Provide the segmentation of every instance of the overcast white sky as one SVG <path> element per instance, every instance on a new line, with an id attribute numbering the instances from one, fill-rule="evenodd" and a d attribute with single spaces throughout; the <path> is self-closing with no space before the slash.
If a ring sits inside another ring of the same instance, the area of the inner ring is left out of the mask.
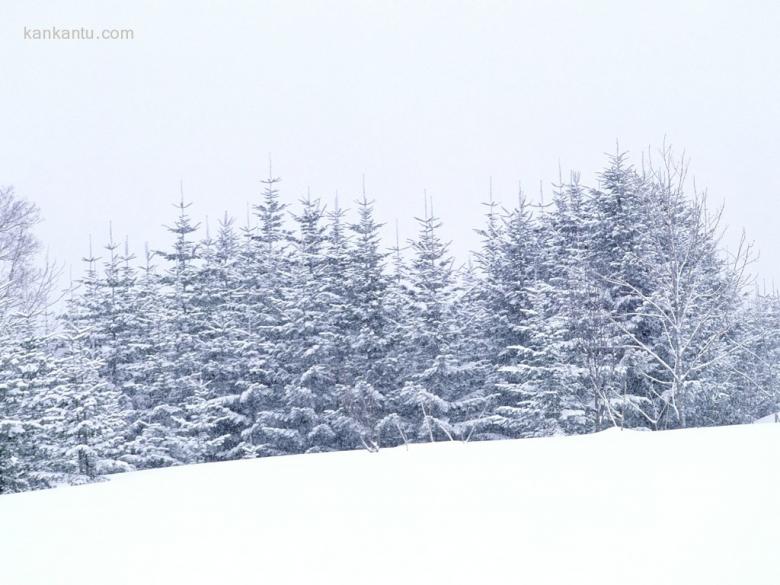
<path id="1" fill-rule="evenodd" d="M 664 139 L 689 152 L 698 185 L 706 185 L 713 198 L 726 201 L 726 219 L 734 231 L 744 227 L 762 252 L 760 272 L 779 283 L 777 218 L 780 175 L 777 171 L 780 128 L 780 9 L 775 2 L 600 2 L 455 2 L 281 1 L 277 2 L 127 1 L 39 2 L 4 0 L 0 4 L 0 181 L 41 206 L 46 220 L 40 232 L 53 257 L 74 264 L 86 251 L 88 233 L 104 241 L 108 222 L 140 252 L 145 240 L 158 247 L 168 241 L 161 224 L 172 222 L 180 178 L 196 218 L 221 216 L 224 209 L 243 219 L 247 202 L 256 202 L 270 151 L 286 200 L 295 201 L 307 191 L 330 201 L 337 190 L 343 203 L 357 197 L 363 173 L 381 219 L 391 224 L 398 217 L 403 237 L 411 235 L 427 188 L 459 257 L 478 244 L 475 235 L 491 175 L 497 200 L 514 201 L 518 179 L 536 197 L 540 179 L 547 185 L 557 177 L 558 167 L 580 169 L 588 180 L 618 139 L 633 154 Z M 24 27 L 134 28 L 133 41 L 25 41 Z"/>

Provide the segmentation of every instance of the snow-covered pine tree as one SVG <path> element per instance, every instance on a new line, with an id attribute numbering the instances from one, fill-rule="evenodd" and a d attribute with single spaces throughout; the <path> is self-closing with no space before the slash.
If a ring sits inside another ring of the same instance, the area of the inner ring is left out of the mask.
<path id="1" fill-rule="evenodd" d="M 510 316 L 510 302 L 507 298 L 507 278 L 510 272 L 507 265 L 508 260 L 505 248 L 507 240 L 506 223 L 501 216 L 499 206 L 493 199 L 492 184 L 491 180 L 490 196 L 488 202 L 482 204 L 486 210 L 484 227 L 475 230 L 481 239 L 481 248 L 473 255 L 482 280 L 476 284 L 479 304 L 483 307 L 484 319 L 478 324 L 482 329 L 481 335 L 488 346 L 486 350 L 492 360 L 497 364 L 506 359 L 506 348 L 511 345 L 514 337 L 511 333 Z M 490 381 L 495 383 L 495 377 Z"/>
<path id="2" fill-rule="evenodd" d="M 285 304 L 290 288 L 290 253 L 291 235 L 284 222 L 286 204 L 281 202 L 278 187 L 279 180 L 269 167 L 269 177 L 262 181 L 264 187 L 261 202 L 253 206 L 253 213 L 258 225 L 247 225 L 245 244 L 242 248 L 240 263 L 242 277 L 238 301 L 245 311 L 242 323 L 242 354 L 245 361 L 246 377 L 242 381 L 241 410 L 247 417 L 247 426 L 242 432 L 241 450 L 260 456 L 275 455 L 296 452 L 295 435 L 287 429 L 283 408 L 285 401 L 285 389 L 291 378 L 283 359 L 286 348 Z"/>
<path id="3" fill-rule="evenodd" d="M 19 392 L 16 388 L 16 370 L 20 361 L 18 356 L 19 344 L 18 334 L 14 327 L 15 323 L 10 313 L 10 300 L 0 294 L 0 494 L 23 490 L 28 488 L 19 458 L 18 438 L 24 433 L 21 421 L 17 420 L 17 396 Z"/>
<path id="4" fill-rule="evenodd" d="M 411 441 L 453 440 L 458 432 L 449 420 L 453 402 L 461 398 L 460 371 L 454 351 L 453 306 L 455 295 L 455 278 L 452 258 L 448 252 L 448 245 L 439 237 L 440 221 L 428 210 L 427 201 L 425 217 L 417 219 L 420 229 L 418 237 L 409 242 L 414 254 L 409 271 L 409 285 L 406 293 L 409 306 L 408 320 L 403 324 L 403 345 L 400 354 L 404 369 L 399 386 L 391 397 L 391 410 L 400 416 L 402 433 Z"/>
<path id="5" fill-rule="evenodd" d="M 33 407 L 40 386 L 45 383 L 47 371 L 50 366 L 47 346 L 44 339 L 35 334 L 35 325 L 19 315 L 0 315 L 2 326 L 0 330 L 0 494 L 22 491 L 47 486 L 44 476 L 38 472 L 41 460 L 45 458 L 38 441 L 40 425 L 39 412 Z"/>
<path id="6" fill-rule="evenodd" d="M 103 277 L 97 281 L 96 299 L 99 303 L 94 314 L 89 316 L 93 336 L 100 336 L 96 341 L 101 346 L 104 365 L 101 378 L 118 389 L 123 383 L 123 367 L 129 359 L 124 354 L 127 348 L 126 334 L 130 317 L 128 313 L 129 290 L 132 286 L 132 273 L 125 269 L 120 252 L 120 245 L 114 240 L 112 227 L 109 223 L 109 241 L 104 247 L 106 255 L 103 264 Z"/>
<path id="7" fill-rule="evenodd" d="M 585 195 L 577 174 L 572 174 L 570 182 L 555 187 L 552 210 L 541 216 L 537 230 L 540 253 L 534 264 L 536 276 L 533 286 L 528 290 L 528 342 L 514 348 L 517 352 L 516 361 L 500 369 L 508 378 L 500 384 L 504 391 L 520 398 L 519 411 L 513 410 L 513 415 L 520 415 L 523 436 L 538 436 L 584 432 L 592 429 L 592 400 L 589 395 L 580 345 L 589 335 L 587 312 L 592 305 L 592 289 L 586 275 L 588 245 L 583 206 Z"/>
<path id="8" fill-rule="evenodd" d="M 133 467 L 121 462 L 125 444 L 124 432 L 126 413 L 126 404 L 121 394 L 108 382 L 100 377 L 98 371 L 104 365 L 99 356 L 99 348 L 90 347 L 89 331 L 69 326 L 63 334 L 62 354 L 56 363 L 57 368 L 52 377 L 52 385 L 47 389 L 46 402 L 49 406 L 44 422 L 44 433 L 49 437 L 47 458 L 53 463 L 53 471 L 63 473 L 68 484 L 97 478 L 106 474 L 132 470 Z"/>
<path id="9" fill-rule="evenodd" d="M 490 361 L 491 371 L 486 380 L 486 394 L 492 395 L 490 417 L 484 419 L 477 435 L 487 438 L 515 438 L 523 433 L 523 408 L 513 378 L 530 357 L 531 325 L 533 319 L 532 300 L 539 260 L 537 232 L 523 192 L 519 189 L 516 207 L 500 215 L 492 199 L 487 203 L 486 226 L 478 232 L 482 237 L 482 247 L 476 258 L 483 278 L 476 293 L 482 316 L 477 322 L 486 357 Z"/>
<path id="10" fill-rule="evenodd" d="M 127 301 L 128 329 L 126 333 L 126 345 L 127 359 L 122 386 L 123 394 L 129 397 L 135 414 L 142 413 L 154 404 L 163 401 L 162 393 L 156 386 L 160 373 L 160 358 L 165 317 L 160 278 L 154 260 L 155 254 L 145 244 L 142 264 L 136 269 L 132 264 L 134 257 L 130 252 L 126 241 L 124 254 L 122 258 L 121 278 L 127 285 Z"/>
<path id="11" fill-rule="evenodd" d="M 382 415 L 376 424 L 378 444 L 382 446 L 390 446 L 408 443 L 412 439 L 407 434 L 409 420 L 405 423 L 402 414 L 408 414 L 401 394 L 405 381 L 410 375 L 409 365 L 406 360 L 407 344 L 406 334 L 413 310 L 409 300 L 409 269 L 407 260 L 404 256 L 405 248 L 402 248 L 399 233 L 398 220 L 395 224 L 395 245 L 388 249 L 390 260 L 390 267 L 384 306 L 384 312 L 386 316 L 386 324 L 384 335 L 386 342 L 386 362 L 391 373 L 385 381 L 386 390 L 382 398 Z"/>
<path id="12" fill-rule="evenodd" d="M 587 277 L 593 294 L 587 312 L 581 345 L 586 377 L 593 396 L 594 430 L 614 425 L 626 426 L 647 425 L 642 408 L 646 404 L 649 382 L 643 375 L 642 356 L 633 351 L 622 328 L 626 328 L 647 341 L 653 329 L 638 314 L 637 309 L 641 302 L 635 290 L 647 292 L 648 280 L 640 260 L 646 254 L 644 233 L 651 220 L 652 207 L 649 203 L 646 184 L 629 163 L 626 153 L 619 152 L 609 157 L 608 166 L 599 174 L 599 187 L 589 191 L 585 207 L 589 247 Z M 615 323 L 615 319 L 623 323 L 619 328 Z"/>
<path id="13" fill-rule="evenodd" d="M 497 417 L 493 414 L 499 394 L 496 387 L 496 354 L 490 327 L 493 316 L 488 311 L 481 294 L 484 280 L 470 260 L 467 265 L 457 271 L 455 292 L 453 299 L 451 325 L 454 335 L 449 351 L 457 373 L 451 383 L 451 394 L 449 422 L 454 431 L 451 435 L 466 440 L 482 440 L 495 438 L 494 429 Z"/>
<path id="14" fill-rule="evenodd" d="M 169 391 L 168 360 L 165 350 L 169 333 L 170 314 L 167 300 L 163 294 L 162 278 L 154 262 L 155 254 L 146 245 L 144 259 L 135 283 L 131 290 L 130 313 L 134 316 L 128 334 L 128 348 L 131 358 L 125 367 L 123 393 L 130 398 L 132 406 L 131 421 L 127 431 L 128 441 L 123 459 L 138 468 L 162 467 L 181 462 L 172 455 L 178 452 L 175 421 L 171 419 L 178 407 L 171 406 L 168 402 Z"/>
<path id="15" fill-rule="evenodd" d="M 347 238 L 343 232 L 341 216 L 343 212 L 337 207 L 331 215 L 331 225 L 328 238 L 328 276 L 337 304 L 331 308 L 334 333 L 342 339 L 336 346 L 342 349 L 335 355 L 337 366 L 337 388 L 339 395 L 339 407 L 333 427 L 338 429 L 340 448 L 364 448 L 375 451 L 381 444 L 381 430 L 379 424 L 385 415 L 386 396 L 390 393 L 398 374 L 397 363 L 391 357 L 390 325 L 387 302 L 389 281 L 384 269 L 386 254 L 381 248 L 380 227 L 374 217 L 373 202 L 368 199 L 364 186 L 362 196 L 357 202 L 358 218 L 349 227 L 351 238 Z"/>
<path id="16" fill-rule="evenodd" d="M 233 226 L 234 220 L 226 215 L 220 222 L 216 239 L 212 240 L 208 232 L 201 245 L 203 261 L 196 280 L 194 301 L 201 321 L 197 340 L 202 383 L 190 401 L 187 431 L 202 441 L 205 459 L 209 461 L 251 457 L 256 454 L 243 442 L 242 434 L 254 418 L 254 406 L 245 394 L 246 362 L 242 354 L 246 335 L 243 324 L 246 309 L 240 304 L 241 292 L 241 276 L 239 270 L 240 240 Z"/>
<path id="17" fill-rule="evenodd" d="M 0 494 L 22 491 L 30 488 L 29 481 L 21 460 L 21 449 L 19 443 L 24 431 L 22 421 L 18 420 L 17 396 L 20 392 L 17 371 L 20 360 L 18 353 L 21 347 L 18 339 L 13 335 L 8 323 L 4 322 L 0 330 Z"/>
<path id="18" fill-rule="evenodd" d="M 285 343 L 284 360 L 291 379 L 285 388 L 284 403 L 285 424 L 296 449 L 301 452 L 311 452 L 331 450 L 337 447 L 337 435 L 331 426 L 330 420 L 338 405 L 337 378 L 343 363 L 344 331 L 343 314 L 345 304 L 342 295 L 345 273 L 338 280 L 332 260 L 339 257 L 328 258 L 327 228 L 324 224 L 325 209 L 319 201 L 308 197 L 301 201 L 301 213 L 295 216 L 298 229 L 291 261 L 292 276 L 285 306 Z M 340 219 L 337 214 L 335 227 L 341 239 Z"/>
<path id="19" fill-rule="evenodd" d="M 201 325 L 195 299 L 194 289 L 198 275 L 199 252 L 193 235 L 198 229 L 187 212 L 191 204 L 185 203 L 183 192 L 180 201 L 173 206 L 179 211 L 175 223 L 167 229 L 174 237 L 172 248 L 168 251 L 159 251 L 155 254 L 168 262 L 168 268 L 159 278 L 151 271 L 144 276 L 143 286 L 148 287 L 146 294 L 156 291 L 160 296 L 160 303 L 154 307 L 158 322 L 152 325 L 157 354 L 150 362 L 146 371 L 152 382 L 145 395 L 148 404 L 133 425 L 134 437 L 130 457 L 143 465 L 159 466 L 204 461 L 204 454 L 198 441 L 186 433 L 188 410 L 187 405 L 202 388 L 198 348 L 198 337 Z M 145 302 L 154 302 L 146 297 Z"/>
<path id="20" fill-rule="evenodd" d="M 126 423 L 128 403 L 112 382 L 104 377 L 107 371 L 105 357 L 109 338 L 105 324 L 108 289 L 98 273 L 96 265 L 98 259 L 94 257 L 90 245 L 90 255 L 84 259 L 87 267 L 77 291 L 71 290 L 55 351 L 49 358 L 51 362 L 47 383 L 39 384 L 29 404 L 29 411 L 38 413 L 39 431 L 36 438 L 40 449 L 45 455 L 47 464 L 41 472 L 49 485 L 61 482 L 74 483 L 93 480 L 101 475 L 133 469 L 121 461 L 125 440 L 123 433 Z"/>
<path id="21" fill-rule="evenodd" d="M 741 309 L 738 318 L 737 341 L 742 349 L 727 358 L 714 380 L 719 387 L 712 401 L 714 408 L 709 409 L 711 414 L 706 424 L 738 424 L 752 422 L 757 419 L 780 412 L 780 372 L 777 367 L 780 362 L 780 299 L 775 291 L 761 292 L 757 288 L 754 294 L 750 295 Z M 739 392 L 729 391 L 733 388 L 740 388 Z"/>
<path id="22" fill-rule="evenodd" d="M 197 348 L 197 338 L 201 327 L 199 307 L 196 301 L 196 288 L 198 284 L 199 272 L 197 262 L 201 259 L 197 243 L 192 236 L 199 229 L 199 224 L 194 224 L 187 211 L 192 203 L 184 203 L 183 194 L 180 202 L 175 205 L 178 211 L 178 217 L 173 226 L 167 228 L 174 238 L 172 250 L 159 252 L 160 256 L 170 263 L 162 282 L 167 288 L 165 292 L 169 307 L 171 323 L 170 339 L 166 340 L 169 344 L 166 351 L 171 369 L 172 383 L 168 399 L 174 404 L 182 404 L 192 392 L 199 374 L 199 366 Z"/>

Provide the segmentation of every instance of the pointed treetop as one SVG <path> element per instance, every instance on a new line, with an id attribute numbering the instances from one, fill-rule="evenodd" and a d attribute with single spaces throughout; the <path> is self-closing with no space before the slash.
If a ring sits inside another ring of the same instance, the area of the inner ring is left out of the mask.
<path id="1" fill-rule="evenodd" d="M 93 243 L 93 238 L 91 232 L 88 236 L 88 257 L 81 259 L 91 265 L 93 263 L 99 259 L 94 256 Z"/>
<path id="2" fill-rule="evenodd" d="M 268 170 L 269 168 L 268 178 L 260 180 L 266 187 L 266 193 L 272 192 L 275 193 L 273 186 L 276 183 L 281 181 L 281 178 L 274 176 L 271 155 L 269 152 L 268 159 Z"/>

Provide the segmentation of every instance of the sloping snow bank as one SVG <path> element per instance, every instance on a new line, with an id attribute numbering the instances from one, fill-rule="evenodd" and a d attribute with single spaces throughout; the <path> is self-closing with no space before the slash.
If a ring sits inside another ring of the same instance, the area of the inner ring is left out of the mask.
<path id="1" fill-rule="evenodd" d="M 754 424 L 777 423 L 780 422 L 780 413 L 774 413 L 761 418 L 754 421 Z"/>
<path id="2" fill-rule="evenodd" d="M 220 584 L 481 584 L 485 583 L 562 584 L 778 584 L 780 579 L 780 424 L 654 433 L 616 432 L 580 437 L 477 443 L 439 443 L 380 451 L 308 455 L 184 467 L 127 474 L 101 484 L 0 497 L 0 581 L 3 585 Z"/>

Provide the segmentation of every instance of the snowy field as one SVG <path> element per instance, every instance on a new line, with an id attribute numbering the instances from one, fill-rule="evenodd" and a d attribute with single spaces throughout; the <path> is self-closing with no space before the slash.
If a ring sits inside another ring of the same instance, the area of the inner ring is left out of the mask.
<path id="1" fill-rule="evenodd" d="M 3 585 L 218 584 L 268 583 L 411 584 L 553 583 L 558 584 L 780 583 L 780 424 L 650 433 L 610 431 L 593 436 L 484 443 L 437 443 L 380 451 L 307 455 L 191 466 L 125 474 L 105 483 L 0 497 L 0 581 Z"/>

